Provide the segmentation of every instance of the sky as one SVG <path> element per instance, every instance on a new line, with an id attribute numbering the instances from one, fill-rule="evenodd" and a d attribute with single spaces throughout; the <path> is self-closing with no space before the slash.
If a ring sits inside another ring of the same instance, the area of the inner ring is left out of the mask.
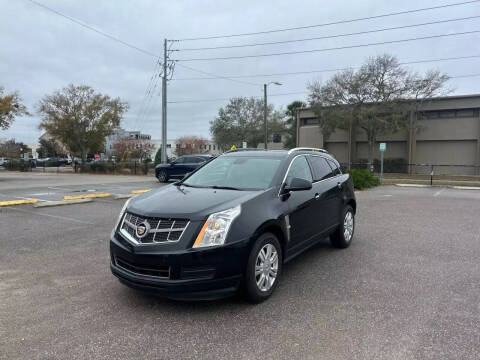
<path id="1" fill-rule="evenodd" d="M 373 0 L 252 1 L 160 0 L 39 0 L 35 1 L 147 52 L 142 52 L 110 39 L 26 0 L 0 0 L 0 84 L 7 92 L 18 91 L 32 116 L 18 118 L 7 131 L 0 130 L 0 139 L 12 138 L 28 143 L 36 143 L 42 132 L 38 128 L 41 118 L 35 109 L 41 98 L 70 84 L 91 86 L 97 91 L 128 102 L 129 108 L 122 121 L 122 127 L 128 130 L 138 130 L 151 135 L 153 139 L 161 139 L 161 82 L 158 78 L 156 54 L 163 55 L 163 39 L 182 39 L 257 32 L 322 24 L 461 2 L 463 0 L 423 1 L 404 0 L 400 2 Z M 209 138 L 209 123 L 229 98 L 237 96 L 263 96 L 263 84 L 275 81 L 283 85 L 268 85 L 268 102 L 283 110 L 292 100 L 307 100 L 307 83 L 328 80 L 334 72 L 253 77 L 228 80 L 223 77 L 335 69 L 359 66 L 369 57 L 389 53 L 404 62 L 466 56 L 480 56 L 480 33 L 326 51 L 238 59 L 181 61 L 188 59 L 268 54 L 352 46 L 420 37 L 480 30 L 480 17 L 476 18 L 363 34 L 289 43 L 208 50 L 186 50 L 193 48 L 216 47 L 322 37 L 438 21 L 480 16 L 480 2 L 439 9 L 337 24 L 263 34 L 212 39 L 171 42 L 170 58 L 177 60 L 172 78 L 168 83 L 168 140 L 184 135 L 196 135 Z M 480 57 L 465 59 L 405 65 L 412 71 L 424 72 L 429 69 L 438 69 L 451 76 L 478 75 L 451 79 L 447 85 L 453 89 L 452 95 L 480 93 Z M 215 74 L 216 79 L 190 80 L 199 77 L 212 77 L 201 72 Z M 178 102 L 178 101 L 218 99 L 205 102 Z"/>

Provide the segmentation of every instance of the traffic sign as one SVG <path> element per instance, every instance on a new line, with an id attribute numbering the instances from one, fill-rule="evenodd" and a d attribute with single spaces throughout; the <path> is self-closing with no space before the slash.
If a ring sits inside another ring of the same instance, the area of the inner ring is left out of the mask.
<path id="1" fill-rule="evenodd" d="M 380 152 L 385 152 L 386 150 L 386 143 L 382 142 L 379 147 Z"/>

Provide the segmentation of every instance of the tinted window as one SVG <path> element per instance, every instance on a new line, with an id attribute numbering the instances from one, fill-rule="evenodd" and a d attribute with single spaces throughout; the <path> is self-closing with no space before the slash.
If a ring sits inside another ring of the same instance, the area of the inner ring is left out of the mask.
<path id="1" fill-rule="evenodd" d="M 314 173 L 314 179 L 315 181 L 319 181 L 330 177 L 334 175 L 333 174 L 331 167 L 328 165 L 327 160 L 322 157 L 318 156 L 311 156 L 310 158 L 312 165 Z"/>
<path id="2" fill-rule="evenodd" d="M 206 164 L 184 181 L 185 185 L 201 187 L 222 186 L 232 187 L 244 190 L 251 189 L 264 189 L 268 188 L 281 162 L 281 158 L 264 158 L 236 156 L 221 156 Z"/>
<path id="3" fill-rule="evenodd" d="M 178 164 L 184 164 L 185 162 L 185 157 L 179 157 L 181 158 L 176 159 L 175 163 Z"/>
<path id="4" fill-rule="evenodd" d="M 287 185 L 290 185 L 291 180 L 294 178 L 299 178 L 304 179 L 309 181 L 313 181 L 311 171 L 308 163 L 305 156 L 300 156 L 295 158 L 291 164 L 286 180 Z"/>
<path id="5" fill-rule="evenodd" d="M 331 160 L 327 160 L 329 164 L 332 169 L 334 177 L 335 176 L 341 174 L 341 172 L 339 168 L 339 165 L 335 162 Z"/>
<path id="6" fill-rule="evenodd" d="M 189 159 L 189 163 L 201 163 L 205 161 L 205 160 L 199 157 L 192 157 Z"/>

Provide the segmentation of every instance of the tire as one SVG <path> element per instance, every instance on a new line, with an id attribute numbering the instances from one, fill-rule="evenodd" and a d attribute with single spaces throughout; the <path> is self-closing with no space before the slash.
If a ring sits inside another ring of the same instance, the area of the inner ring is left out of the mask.
<path id="1" fill-rule="evenodd" d="M 353 239 L 355 226 L 355 214 L 352 207 L 348 205 L 343 209 L 340 224 L 332 235 L 330 235 L 330 241 L 332 245 L 336 248 L 347 248 L 351 243 Z"/>
<path id="2" fill-rule="evenodd" d="M 166 171 L 164 170 L 160 170 L 157 175 L 157 178 L 159 182 L 163 183 L 168 181 L 168 175 Z"/>
<path id="3" fill-rule="evenodd" d="M 264 233 L 256 240 L 251 250 L 248 260 L 245 277 L 245 294 L 247 299 L 255 303 L 259 303 L 267 299 L 273 293 L 279 282 L 282 270 L 282 264 L 283 260 L 282 249 L 276 236 L 271 233 Z M 267 255 L 270 248 L 271 253 L 269 261 L 262 260 L 261 251 L 263 255 Z M 274 259 L 274 253 L 276 253 L 276 261 L 274 260 L 270 263 L 270 260 Z M 256 274 L 256 269 L 262 272 Z M 262 274 L 264 280 L 261 282 Z M 266 277 L 267 272 L 269 283 Z M 275 274 L 274 278 L 272 275 Z"/>

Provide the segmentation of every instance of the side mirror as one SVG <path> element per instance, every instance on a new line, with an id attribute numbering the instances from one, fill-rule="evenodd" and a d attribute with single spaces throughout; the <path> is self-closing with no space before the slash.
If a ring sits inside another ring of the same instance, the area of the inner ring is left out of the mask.
<path id="1" fill-rule="evenodd" d="M 312 182 L 309 181 L 304 179 L 298 178 L 292 178 L 289 185 L 285 185 L 283 191 L 285 193 L 292 191 L 297 191 L 310 190 L 312 187 Z"/>
<path id="2" fill-rule="evenodd" d="M 172 161 L 170 164 L 170 166 L 172 166 L 176 164 L 176 161 Z"/>

